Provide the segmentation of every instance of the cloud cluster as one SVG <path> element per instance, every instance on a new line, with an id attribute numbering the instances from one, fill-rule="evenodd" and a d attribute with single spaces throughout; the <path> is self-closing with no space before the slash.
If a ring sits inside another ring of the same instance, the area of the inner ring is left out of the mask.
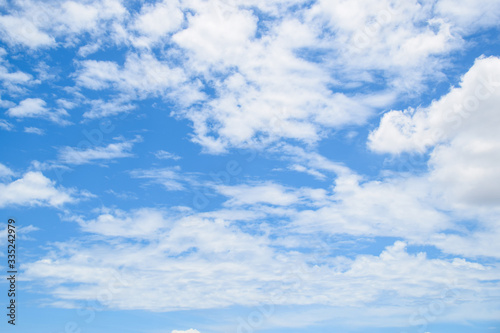
<path id="1" fill-rule="evenodd" d="M 427 107 L 388 112 L 382 117 L 379 127 L 369 135 L 369 147 L 375 151 L 396 154 L 403 152 L 420 153 L 430 152 L 429 166 L 430 170 L 429 176 L 433 183 L 440 187 L 454 202 L 477 205 L 497 205 L 500 199 L 500 191 L 493 185 L 500 181 L 497 164 L 500 160 L 499 132 L 500 116 L 497 110 L 500 102 L 500 59 L 495 57 L 477 59 L 475 64 L 463 77 L 459 87 L 453 88 L 445 95 Z"/>
<path id="2" fill-rule="evenodd" d="M 153 202 L 150 207 L 127 209 L 101 207 L 81 215 L 66 210 L 64 218 L 76 224 L 87 237 L 50 245 L 51 250 L 22 266 L 24 277 L 53 297 L 53 303 L 76 307 L 83 301 L 98 299 L 106 308 L 163 311 L 249 306 L 262 304 L 319 306 L 335 308 L 335 314 L 314 314 L 319 318 L 346 317 L 345 321 L 359 321 L 351 314 L 365 311 L 375 318 L 385 310 L 407 318 L 417 306 L 443 298 L 443 291 L 455 290 L 443 319 L 498 319 L 500 231 L 498 224 L 499 205 L 500 121 L 500 58 L 479 57 L 457 86 L 428 105 L 386 112 L 368 136 L 368 153 L 388 154 L 395 158 L 422 155 L 423 166 L 404 173 L 384 170 L 379 174 L 365 177 L 341 163 L 327 159 L 314 148 L 324 139 L 355 128 L 346 136 L 355 137 L 359 127 L 397 103 L 427 92 L 430 85 L 445 79 L 444 69 L 451 64 L 449 54 L 467 47 L 466 36 L 499 26 L 500 6 L 496 0 L 412 0 L 399 3 L 389 0 L 317 0 L 306 4 L 297 0 L 176 0 L 136 3 L 113 0 L 42 2 L 25 0 L 1 3 L 0 36 L 9 51 L 0 48 L 0 95 L 0 105 L 14 122 L 44 120 L 67 126 L 80 115 L 85 123 L 162 103 L 169 111 L 164 115 L 188 121 L 192 128 L 190 139 L 211 154 L 225 153 L 234 148 L 247 148 L 283 163 L 275 171 L 291 171 L 315 178 L 304 187 L 300 179 L 282 183 L 265 175 L 238 178 L 226 183 L 207 180 L 209 175 L 185 171 L 179 166 L 157 166 L 164 163 L 189 163 L 188 159 L 164 150 L 148 153 L 154 165 L 140 165 L 125 173 L 138 182 L 161 184 L 166 191 L 202 192 L 214 200 L 210 210 L 198 213 L 187 207 L 166 207 L 164 202 Z M 58 185 L 40 171 L 109 162 L 133 157 L 142 136 L 129 139 L 119 136 L 110 143 L 82 141 L 76 146 L 58 147 L 56 161 L 32 162 L 33 170 L 20 174 L 0 163 L 0 207 L 62 207 L 91 195 Z M 61 78 L 45 65 L 56 49 L 74 53 L 74 59 Z M 18 68 L 4 59 L 8 53 L 23 49 L 31 55 L 46 54 L 43 62 L 37 57 L 31 69 Z M 0 119 L 4 135 L 18 134 L 11 120 Z M 360 243 L 376 240 L 384 244 L 384 248 L 367 252 Z M 31 87 L 51 81 L 51 93 L 32 92 Z M 44 135 L 49 129 L 24 125 L 24 133 Z M 106 193 L 138 199 L 139 194 L 118 190 Z M 428 253 L 416 251 L 415 246 L 430 249 Z M 171 333 L 199 333 L 196 329 Z"/>
<path id="3" fill-rule="evenodd" d="M 110 101 L 100 100 L 93 103 L 92 110 L 83 115 L 87 118 L 105 117 L 132 110 L 134 100 L 156 95 L 179 104 L 183 108 L 171 114 L 191 120 L 194 132 L 194 140 L 211 153 L 221 153 L 232 147 L 260 147 L 284 138 L 312 145 L 325 137 L 329 129 L 364 123 L 376 110 L 390 106 L 398 97 L 411 91 L 422 90 L 424 81 L 439 78 L 441 68 L 447 63 L 441 57 L 463 45 L 462 37 L 475 31 L 495 24 L 496 4 L 485 0 L 485 6 L 470 12 L 458 11 L 446 1 L 434 1 L 423 3 L 412 1 L 397 5 L 389 1 L 317 1 L 308 6 L 297 6 L 297 1 L 237 1 L 230 4 L 223 1 L 161 1 L 151 4 L 145 4 L 136 11 L 117 0 L 101 0 L 83 3 L 72 1 L 43 5 L 29 1 L 19 2 L 0 21 L 6 43 L 34 48 L 53 47 L 57 45 L 80 45 L 79 55 L 86 57 L 108 44 L 130 49 L 124 63 L 108 60 L 77 60 L 78 68 L 74 75 L 78 87 L 96 90 L 111 89 L 116 94 Z M 468 24 L 481 14 L 491 18 L 472 28 Z M 28 81 L 29 75 L 17 71 L 9 74 Z M 38 114 L 47 113 L 38 100 Z M 365 94 L 353 89 L 364 87 Z M 90 39 L 85 40 L 82 35 L 87 33 Z"/>
<path id="4" fill-rule="evenodd" d="M 364 306 L 380 300 L 395 306 L 404 303 L 411 304 L 431 299 L 440 299 L 444 291 L 452 289 L 459 294 L 451 312 L 460 311 L 460 303 L 464 306 L 480 299 L 487 303 L 498 296 L 497 284 L 491 282 L 498 273 L 498 266 L 480 264 L 461 259 L 430 259 L 423 253 L 410 253 L 405 242 L 398 241 L 387 247 L 378 255 L 358 255 L 353 258 L 315 253 L 316 249 L 311 245 L 310 251 L 299 252 L 284 248 L 266 233 L 247 233 L 239 229 L 235 223 L 217 218 L 208 218 L 195 214 L 146 208 L 132 211 L 105 211 L 92 220 L 76 219 L 83 229 L 106 241 L 83 241 L 59 244 L 56 251 L 37 261 L 24 265 L 25 277 L 34 282 L 57 284 L 51 291 L 54 296 L 76 304 L 80 301 L 97 298 L 107 307 L 117 309 L 140 309 L 156 311 L 183 309 L 218 308 L 237 304 L 248 306 L 263 304 L 304 305 L 321 304 L 331 306 Z M 118 281 L 104 298 L 102 294 L 111 281 Z M 71 283 L 74 287 L 66 288 L 64 283 Z M 324 250 L 329 252 L 334 250 L 327 246 Z"/>

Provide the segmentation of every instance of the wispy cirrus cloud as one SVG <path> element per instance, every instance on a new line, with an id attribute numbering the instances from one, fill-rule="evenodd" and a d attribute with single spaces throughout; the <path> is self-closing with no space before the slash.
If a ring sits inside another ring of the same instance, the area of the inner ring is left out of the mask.
<path id="1" fill-rule="evenodd" d="M 173 167 L 152 169 L 142 170 L 132 170 L 130 173 L 131 177 L 139 179 L 149 179 L 151 182 L 162 185 L 166 190 L 171 191 L 182 191 L 187 189 L 186 185 L 191 185 L 195 182 L 194 179 L 193 174 L 182 172 L 180 166 L 175 166 Z"/>
<path id="2" fill-rule="evenodd" d="M 111 143 L 106 146 L 85 148 L 73 147 L 68 147 L 68 146 L 60 148 L 58 154 L 58 159 L 61 163 L 73 165 L 79 165 L 97 162 L 104 162 L 114 160 L 114 159 L 130 157 L 134 156 L 131 151 L 135 143 L 142 141 L 142 137 L 136 135 L 136 138 L 131 140 L 122 140 L 121 142 Z"/>
<path id="3" fill-rule="evenodd" d="M 7 131 L 11 131 L 14 127 L 14 125 L 13 125 L 7 121 L 3 119 L 0 119 L 0 128 Z"/>
<path id="4" fill-rule="evenodd" d="M 177 160 L 181 159 L 181 157 L 177 155 L 164 150 L 160 150 L 154 153 L 154 154 L 156 158 L 161 159 L 168 159 Z"/>
<path id="5" fill-rule="evenodd" d="M 44 130 L 41 129 L 36 127 L 25 127 L 24 130 L 25 133 L 37 134 L 38 135 L 43 135 L 45 134 Z"/>

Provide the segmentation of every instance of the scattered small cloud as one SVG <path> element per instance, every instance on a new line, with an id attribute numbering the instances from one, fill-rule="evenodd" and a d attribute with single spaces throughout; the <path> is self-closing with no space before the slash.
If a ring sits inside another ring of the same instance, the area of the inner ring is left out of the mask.
<path id="1" fill-rule="evenodd" d="M 143 141 L 141 136 L 136 136 L 136 138 L 131 140 L 126 140 L 116 143 L 112 143 L 103 147 L 88 147 L 90 148 L 70 147 L 66 146 L 59 149 L 58 158 L 61 163 L 76 165 L 86 164 L 100 161 L 102 162 L 114 160 L 114 159 L 130 157 L 134 156 L 131 151 L 135 143 Z M 87 142 L 89 146 L 91 144 Z"/>
<path id="2" fill-rule="evenodd" d="M 0 119 L 0 128 L 7 131 L 11 131 L 14 127 L 14 125 L 13 125 L 7 121 L 3 119 Z"/>
<path id="3" fill-rule="evenodd" d="M 70 115 L 63 109 L 57 109 L 53 110 L 46 107 L 47 103 L 43 100 L 39 98 L 27 98 L 19 103 L 18 105 L 11 108 L 7 111 L 7 115 L 11 117 L 20 118 L 42 118 L 47 119 L 56 123 L 60 125 L 69 125 L 70 123 L 67 119 L 63 119 Z"/>
<path id="4" fill-rule="evenodd" d="M 44 130 L 40 129 L 41 128 L 31 127 L 25 127 L 24 130 L 25 133 L 37 134 L 38 135 L 43 135 L 45 134 Z"/>
<path id="5" fill-rule="evenodd" d="M 156 158 L 161 159 L 168 159 L 177 160 L 181 159 L 181 157 L 175 154 L 168 152 L 164 150 L 160 150 L 154 153 Z"/>

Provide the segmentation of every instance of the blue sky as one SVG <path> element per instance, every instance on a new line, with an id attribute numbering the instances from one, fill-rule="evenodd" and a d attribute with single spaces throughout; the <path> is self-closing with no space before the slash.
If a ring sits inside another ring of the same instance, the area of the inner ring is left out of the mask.
<path id="1" fill-rule="evenodd" d="M 5 1 L 0 1 L 0 212 L 0 247 L 7 249 L 7 220 L 14 217 L 17 224 L 17 262 L 19 266 L 16 328 L 1 320 L 2 330 L 45 333 L 86 332 L 205 333 L 295 332 L 390 333 L 500 332 L 500 168 L 500 52 L 499 41 L 500 3 L 495 0 L 348 1 L 174 0 L 143 2 L 131 0 Z M 0 252 L 0 270 L 7 271 L 6 251 Z M 9 301 L 5 292 L 0 292 L 3 305 Z M 0 288 L 9 289 L 5 279 Z"/>

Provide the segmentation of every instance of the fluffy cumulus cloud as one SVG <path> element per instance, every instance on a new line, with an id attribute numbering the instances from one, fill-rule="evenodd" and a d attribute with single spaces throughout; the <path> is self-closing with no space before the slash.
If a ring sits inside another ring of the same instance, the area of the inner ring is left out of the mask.
<path id="1" fill-rule="evenodd" d="M 59 43 L 70 43 L 82 33 L 88 33 L 92 35 L 102 34 L 108 27 L 112 34 L 115 30 L 112 21 L 120 22 L 126 13 L 125 9 L 119 0 L 107 0 L 88 2 L 74 1 L 70 0 L 53 3 L 26 1 L 15 2 L 7 8 L 8 12 L 0 17 L 0 27 L 4 32 L 2 39 L 12 45 L 21 45 L 33 49 L 55 47 Z"/>
<path id="2" fill-rule="evenodd" d="M 65 204 L 77 201 L 75 190 L 68 189 L 60 186 L 56 186 L 55 182 L 46 177 L 40 172 L 31 171 L 24 174 L 21 178 L 11 181 L 0 183 L 0 207 L 31 206 L 45 206 L 60 207 Z M 1 170 L 4 176 L 14 176 L 11 171 L 2 165 Z"/>
<path id="3" fill-rule="evenodd" d="M 81 63 L 81 68 L 76 79 L 78 84 L 84 87 L 98 90 L 111 87 L 128 94 L 137 94 L 138 98 L 150 94 L 166 93 L 174 87 L 186 81 L 182 69 L 170 67 L 168 63 L 158 60 L 154 55 L 146 53 L 147 54 L 132 54 L 128 56 L 122 68 L 112 61 L 104 61 L 86 60 Z"/>
<path id="4" fill-rule="evenodd" d="M 11 12 L 1 17 L 0 24 L 6 32 L 4 39 L 9 43 L 35 48 L 59 45 L 80 45 L 79 55 L 86 57 L 104 46 L 131 47 L 124 63 L 107 60 L 78 60 L 79 68 L 73 76 L 79 87 L 97 90 L 112 89 L 121 96 L 120 103 L 96 101 L 83 117 L 94 118 L 109 116 L 135 109 L 131 101 L 153 95 L 182 104 L 182 108 L 172 114 L 191 120 L 194 132 L 193 140 L 212 153 L 224 152 L 231 147 L 263 146 L 283 138 L 313 144 L 325 137 L 329 129 L 363 123 L 378 110 L 392 104 L 401 94 L 424 89 L 422 85 L 425 80 L 438 78 L 446 62 L 440 58 L 462 45 L 462 37 L 479 29 L 494 25 L 495 3 L 485 0 L 485 6 L 476 6 L 467 15 L 445 1 L 419 3 L 414 1 L 397 4 L 388 1 L 317 1 L 308 6 L 298 6 L 297 1 L 240 1 L 228 3 L 221 1 L 161 1 L 144 5 L 134 12 L 115 0 L 90 2 L 65 1 L 44 6 L 30 1 L 16 3 Z M 468 26 L 475 16 L 488 16 L 481 25 L 474 28 Z M 365 94 L 353 89 L 373 86 Z M 87 34 L 92 37 L 84 44 L 82 34 Z M 168 46 L 167 52 L 154 52 Z M 471 4 L 464 0 L 464 7 Z"/>
<path id="5" fill-rule="evenodd" d="M 45 101 L 39 98 L 28 98 L 21 101 L 18 105 L 11 108 L 7 111 L 7 115 L 11 117 L 20 118 L 45 118 L 49 120 L 57 123 L 61 125 L 67 125 L 71 123 L 65 119 L 69 114 L 63 109 L 57 109 L 53 110 L 47 107 Z"/>
<path id="6" fill-rule="evenodd" d="M 499 30 L 500 4 L 495 0 L 427 0 L 423 1 L 317 0 L 306 3 L 296 0 L 172 0 L 145 2 L 113 0 L 67 0 L 55 2 L 23 0 L 0 3 L 0 105 L 5 119 L 0 119 L 0 134 L 19 145 L 19 156 L 0 162 L 0 208 L 49 207 L 64 212 L 59 216 L 80 232 L 70 240 L 44 245 L 48 250 L 22 263 L 23 275 L 30 287 L 42 291 L 46 302 L 56 306 L 81 307 L 82 302 L 98 299 L 106 309 L 169 311 L 267 305 L 299 306 L 303 313 L 277 314 L 266 323 L 282 329 L 330 320 L 361 327 L 360 316 L 375 326 L 404 325 L 418 321 L 422 304 L 445 304 L 442 321 L 499 319 L 500 230 L 498 226 L 500 182 L 500 57 L 482 55 L 472 64 L 460 63 L 452 56 L 471 49 L 478 35 Z M 94 195 L 72 188 L 79 180 L 102 192 L 98 203 L 67 208 Z M 113 137 L 88 129 L 107 116 L 113 118 Z M 211 330 L 192 323 L 168 328 L 174 333 L 199 333 Z M 29 152 L 37 155 L 29 170 L 19 171 L 20 160 Z M 57 184 L 46 172 L 63 169 L 69 176 Z M 390 167 L 390 162 L 407 159 L 411 160 L 405 173 Z M 457 72 L 463 74 L 454 87 L 440 93 Z M 237 152 L 253 154 L 242 164 L 235 164 Z M 188 208 L 203 196 L 208 203 L 204 207 Z M 235 154 L 220 168 L 221 154 Z M 90 140 L 89 132 L 99 136 L 99 140 Z M 6 156 L 15 156 L 6 145 Z"/>
<path id="7" fill-rule="evenodd" d="M 493 57 L 478 59 L 473 66 L 463 77 L 459 87 L 452 88 L 447 94 L 427 107 L 388 112 L 382 118 L 379 127 L 370 134 L 369 141 L 370 148 L 378 152 L 386 152 L 396 154 L 403 152 L 423 153 L 430 150 L 429 168 L 431 180 L 438 185 L 456 202 L 471 204 L 496 205 L 500 199 L 500 193 L 494 185 L 499 180 L 497 167 L 500 155 L 498 128 L 500 121 L 497 105 L 500 101 L 500 59 Z"/>
<path id="8" fill-rule="evenodd" d="M 131 38 L 133 44 L 139 47 L 148 47 L 152 46 L 169 33 L 173 32 L 181 28 L 181 25 L 184 20 L 184 14 L 181 9 L 179 1 L 165 1 L 147 5 L 142 7 L 140 14 L 138 14 L 131 25 L 132 30 L 136 32 L 139 35 Z"/>
<path id="9" fill-rule="evenodd" d="M 2 39 L 11 44 L 21 44 L 33 48 L 47 47 L 55 44 L 54 38 L 39 29 L 29 18 L 10 15 L 5 15 L 0 17 L 0 26 L 4 33 Z"/>

